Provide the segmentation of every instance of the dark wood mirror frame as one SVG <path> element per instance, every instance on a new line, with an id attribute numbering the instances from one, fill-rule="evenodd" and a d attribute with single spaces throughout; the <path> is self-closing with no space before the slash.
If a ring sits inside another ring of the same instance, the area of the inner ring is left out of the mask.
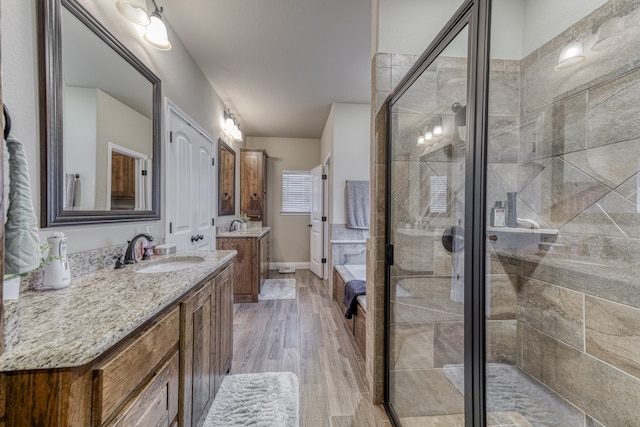
<path id="1" fill-rule="evenodd" d="M 41 172 L 41 227 L 95 223 L 104 223 L 151 220 L 160 220 L 161 192 L 160 171 L 161 167 L 160 130 L 160 104 L 161 84 L 160 79 L 111 34 L 88 12 L 73 0 L 42 0 L 38 2 L 38 38 L 41 150 L 40 162 Z M 151 83 L 153 102 L 153 122 L 152 197 L 151 210 L 139 211 L 116 211 L 64 210 L 64 195 L 62 107 L 62 79 L 61 6 L 76 17 Z"/>
<path id="2" fill-rule="evenodd" d="M 220 138 L 218 141 L 218 196 L 218 216 L 235 215 L 235 196 L 236 192 L 235 179 L 235 172 L 236 154 L 234 150 L 230 147 Z"/>

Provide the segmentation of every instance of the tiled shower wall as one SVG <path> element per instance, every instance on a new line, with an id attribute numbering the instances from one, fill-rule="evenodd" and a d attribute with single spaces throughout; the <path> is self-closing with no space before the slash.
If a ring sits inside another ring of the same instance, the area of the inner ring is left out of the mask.
<path id="1" fill-rule="evenodd" d="M 637 2 L 611 1 L 520 61 L 518 73 L 513 60 L 499 70 L 493 61 L 490 91 L 490 129 L 488 207 L 496 200 L 504 200 L 506 191 L 518 191 L 518 216 L 535 220 L 543 228 L 560 230 L 550 250 L 531 249 L 499 250 L 511 274 L 506 274 L 517 290 L 517 365 L 582 410 L 588 423 L 594 419 L 605 425 L 634 425 L 638 418 L 638 406 L 629 402 L 640 402 L 640 299 L 637 281 L 639 276 L 640 230 L 638 190 L 640 186 L 640 49 L 640 15 Z M 619 36 L 613 49 L 595 52 L 590 50 L 599 26 L 613 15 L 626 17 L 627 31 Z M 576 38 L 583 43 L 587 60 L 572 69 L 553 71 L 561 48 Z M 508 99 L 519 99 L 517 115 Z M 493 262 L 491 273 L 505 268 Z M 514 269 L 513 260 L 522 260 L 522 264 Z"/>
<path id="2" fill-rule="evenodd" d="M 639 110 L 640 88 L 638 16 L 637 1 L 611 1 L 520 61 L 491 60 L 490 138 L 487 210 L 495 200 L 505 200 L 507 191 L 519 191 L 518 216 L 536 220 L 541 227 L 560 230 L 552 252 L 535 249 L 491 253 L 487 262 L 492 291 L 491 298 L 507 298 L 500 324 L 506 328 L 504 337 L 517 335 L 516 344 L 503 349 L 510 364 L 515 351 L 517 365 L 584 411 L 587 425 L 633 425 L 637 418 L 635 402 L 640 401 L 640 293 L 637 286 L 640 227 L 638 203 L 640 134 Z M 396 84 L 416 58 L 411 55 L 377 54 L 372 63 L 374 88 L 372 142 L 372 200 L 378 201 L 371 214 L 372 231 L 368 243 L 368 300 L 369 304 L 367 354 L 367 374 L 379 403 L 382 390 L 382 352 L 384 292 L 384 218 L 386 117 L 380 108 L 393 87 L 391 78 L 396 69 Z M 631 32 L 620 38 L 614 50 L 590 52 L 598 26 L 614 14 L 627 14 Z M 589 59 L 575 68 L 559 72 L 552 71 L 561 48 L 572 39 L 582 40 Z M 507 339 L 498 341 L 498 345 L 509 345 Z"/>

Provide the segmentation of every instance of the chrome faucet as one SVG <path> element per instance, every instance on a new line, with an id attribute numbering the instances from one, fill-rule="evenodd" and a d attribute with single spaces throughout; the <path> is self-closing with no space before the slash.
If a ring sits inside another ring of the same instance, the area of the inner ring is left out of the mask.
<path id="1" fill-rule="evenodd" d="M 135 252 L 135 244 L 139 238 L 145 238 L 149 242 L 153 242 L 153 237 L 146 233 L 142 233 L 137 235 L 129 241 L 125 254 L 124 259 L 124 264 L 130 264 L 137 263 Z"/>
<path id="2" fill-rule="evenodd" d="M 234 219 L 231 223 L 228 231 L 230 232 L 234 231 L 234 223 L 238 223 L 241 222 L 237 219 Z"/>

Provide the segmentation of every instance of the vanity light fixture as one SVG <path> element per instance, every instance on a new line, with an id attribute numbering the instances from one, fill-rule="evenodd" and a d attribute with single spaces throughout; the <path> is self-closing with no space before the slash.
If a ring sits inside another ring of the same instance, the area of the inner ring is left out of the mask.
<path id="1" fill-rule="evenodd" d="M 567 69 L 576 65 L 584 61 L 586 58 L 583 52 L 583 47 L 581 43 L 577 41 L 568 44 L 561 50 L 557 64 L 553 69 L 557 71 Z"/>
<path id="2" fill-rule="evenodd" d="M 147 13 L 145 2 L 145 0 L 117 0 L 116 6 L 119 12 L 126 18 L 131 22 L 138 25 L 145 26 L 150 23 L 150 19 Z"/>
<path id="3" fill-rule="evenodd" d="M 155 48 L 159 50 L 166 51 L 170 50 L 172 46 L 168 39 L 167 29 L 162 19 L 163 8 L 157 6 L 155 0 L 152 0 L 155 8 L 150 17 L 150 23 L 146 26 L 146 31 L 144 35 L 144 39 Z"/>
<path id="4" fill-rule="evenodd" d="M 624 23 L 621 17 L 612 17 L 603 23 L 599 28 L 597 34 L 597 40 L 590 50 L 595 51 L 601 51 L 613 46 L 617 40 L 616 36 L 623 33 L 624 29 Z"/>
<path id="5" fill-rule="evenodd" d="M 224 129 L 227 134 L 235 141 L 242 141 L 242 134 L 239 128 L 239 123 L 236 117 L 227 109 L 224 113 L 225 122 L 224 123 Z"/>

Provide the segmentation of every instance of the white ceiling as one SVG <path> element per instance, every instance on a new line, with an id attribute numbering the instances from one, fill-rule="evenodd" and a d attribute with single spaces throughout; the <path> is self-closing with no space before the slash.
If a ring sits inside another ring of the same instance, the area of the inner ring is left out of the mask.
<path id="1" fill-rule="evenodd" d="M 332 103 L 370 103 L 371 13 L 371 0 L 159 0 L 158 5 L 164 7 L 165 17 L 228 108 L 239 118 L 242 132 L 248 136 L 275 137 L 320 138 Z"/>

